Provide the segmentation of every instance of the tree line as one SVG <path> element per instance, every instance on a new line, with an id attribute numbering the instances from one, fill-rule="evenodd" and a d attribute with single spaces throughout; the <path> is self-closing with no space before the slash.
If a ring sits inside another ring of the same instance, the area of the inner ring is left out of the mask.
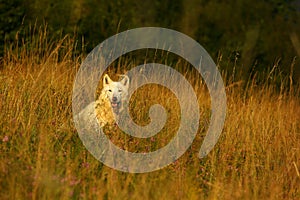
<path id="1" fill-rule="evenodd" d="M 146 0 L 142 1 L 132 0 L 42 0 L 33 0 L 29 1 L 21 0 L 0 0 L 0 16 L 1 36 L 0 40 L 1 56 L 5 53 L 5 45 L 13 41 L 17 32 L 33 24 L 47 24 L 52 37 L 58 37 L 62 34 L 75 34 L 80 44 L 84 37 L 85 44 L 84 49 L 88 52 L 105 39 L 119 32 L 136 27 L 152 26 L 170 28 L 185 33 L 197 41 L 206 49 L 216 62 L 220 63 L 221 68 L 230 72 L 234 66 L 242 78 L 246 79 L 252 71 L 262 72 L 272 68 L 275 63 L 283 74 L 290 74 L 292 66 L 295 81 L 300 81 L 300 41 L 300 22 L 299 1 L 293 0 L 214 0 L 207 1 L 203 0 L 166 0 L 162 1 L 156 0 Z"/>

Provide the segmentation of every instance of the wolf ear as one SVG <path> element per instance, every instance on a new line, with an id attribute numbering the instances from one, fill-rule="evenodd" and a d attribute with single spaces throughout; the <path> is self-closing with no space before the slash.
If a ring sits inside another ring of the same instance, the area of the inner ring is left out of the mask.
<path id="1" fill-rule="evenodd" d="M 103 86 L 110 84 L 112 81 L 108 75 L 106 73 L 103 78 Z"/>
<path id="2" fill-rule="evenodd" d="M 126 75 L 122 75 L 123 78 L 122 79 L 120 82 L 126 87 L 128 88 L 129 86 L 129 77 Z"/>

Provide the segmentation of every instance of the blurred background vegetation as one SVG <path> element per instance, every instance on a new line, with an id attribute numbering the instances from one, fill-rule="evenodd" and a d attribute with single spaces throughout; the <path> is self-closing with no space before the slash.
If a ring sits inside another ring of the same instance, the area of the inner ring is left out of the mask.
<path id="1" fill-rule="evenodd" d="M 147 26 L 155 26 L 173 29 L 185 33 L 200 43 L 220 66 L 222 70 L 239 74 L 239 78 L 248 80 L 253 73 L 262 75 L 271 71 L 275 66 L 279 73 L 292 77 L 294 83 L 300 82 L 300 5 L 299 0 L 214 0 L 207 1 L 203 0 L 166 0 L 162 1 L 156 0 L 145 0 L 141 1 L 133 0 L 34 0 L 27 1 L 22 0 L 0 0 L 0 56 L 3 57 L 9 44 L 21 39 L 23 35 L 27 34 L 28 27 L 47 27 L 49 35 L 54 40 L 68 34 L 74 37 L 78 46 L 77 53 L 88 53 L 98 44 L 110 36 L 128 29 Z M 19 40 L 20 44 L 25 42 Z"/>

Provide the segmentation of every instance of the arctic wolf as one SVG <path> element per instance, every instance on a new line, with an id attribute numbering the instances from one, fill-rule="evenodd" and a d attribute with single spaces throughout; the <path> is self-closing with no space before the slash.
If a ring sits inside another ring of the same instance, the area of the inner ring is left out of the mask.
<path id="1" fill-rule="evenodd" d="M 94 119 L 96 118 L 101 128 L 108 124 L 112 124 L 118 121 L 119 114 L 124 110 L 124 105 L 128 97 L 129 79 L 127 75 L 121 75 L 122 79 L 116 82 L 111 80 L 111 79 L 106 73 L 103 78 L 103 88 L 97 100 L 91 103 L 87 106 L 77 115 L 76 115 L 74 119 L 79 121 L 81 127 L 86 129 L 95 128 Z"/>

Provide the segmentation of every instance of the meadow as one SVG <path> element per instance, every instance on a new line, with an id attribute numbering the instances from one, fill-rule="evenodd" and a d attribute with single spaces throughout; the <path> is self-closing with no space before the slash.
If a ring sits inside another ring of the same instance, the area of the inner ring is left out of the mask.
<path id="1" fill-rule="evenodd" d="M 225 125 L 219 141 L 212 151 L 203 159 L 198 159 L 198 152 L 209 124 L 210 108 L 210 98 L 204 83 L 200 77 L 188 72 L 185 75 L 192 84 L 197 95 L 201 118 L 197 136 L 192 145 L 185 154 L 172 164 L 160 170 L 148 173 L 134 174 L 117 171 L 102 164 L 89 153 L 82 143 L 72 123 L 62 129 L 62 124 L 72 119 L 72 89 L 75 76 L 85 55 L 73 55 L 76 44 L 73 38 L 66 36 L 57 41 L 49 39 L 47 32 L 41 29 L 36 36 L 29 35 L 23 39 L 17 38 L 19 42 L 8 46 L 0 68 L 0 184 L 0 199 L 173 199 L 300 199 L 300 92 L 298 87 L 292 83 L 291 76 L 282 76 L 276 72 L 276 65 L 267 75 L 264 83 L 257 83 L 255 76 L 245 84 L 240 81 L 232 81 L 229 74 L 222 73 L 225 81 L 227 100 L 227 111 Z M 151 104 L 159 102 L 168 110 L 170 116 L 163 130 L 157 136 L 147 139 L 140 139 L 127 136 L 115 127 L 105 126 L 105 133 L 115 144 L 128 151 L 147 152 L 158 149 L 167 144 L 176 132 L 180 118 L 178 114 L 179 106 L 174 95 L 165 88 L 155 85 L 142 88 L 134 94 L 130 102 L 133 119 L 140 124 L 150 123 L 146 112 Z M 124 73 L 127 68 L 134 65 L 134 60 L 127 59 L 117 63 L 109 69 L 108 74 Z M 183 64 L 179 62 L 174 64 L 175 68 Z"/>

